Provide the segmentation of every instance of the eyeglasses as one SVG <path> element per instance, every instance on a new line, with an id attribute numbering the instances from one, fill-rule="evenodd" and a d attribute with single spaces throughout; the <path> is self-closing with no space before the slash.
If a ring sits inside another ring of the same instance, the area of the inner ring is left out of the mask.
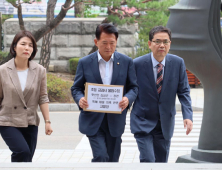
<path id="1" fill-rule="evenodd" d="M 167 40 L 162 40 L 164 41 L 159 40 L 155 40 L 157 41 L 151 41 L 153 42 L 157 45 L 161 45 L 163 42 L 164 45 L 168 45 L 171 41 Z"/>

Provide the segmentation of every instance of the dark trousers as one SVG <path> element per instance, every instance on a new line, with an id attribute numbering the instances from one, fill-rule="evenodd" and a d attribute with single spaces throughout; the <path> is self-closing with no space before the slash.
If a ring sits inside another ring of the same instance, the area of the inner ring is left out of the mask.
<path id="1" fill-rule="evenodd" d="M 165 140 L 162 133 L 161 124 L 159 120 L 156 126 L 151 132 L 147 134 L 143 133 L 138 133 L 134 134 L 134 136 L 137 142 L 138 148 L 140 152 L 140 162 L 167 162 L 168 160 L 170 146 L 171 140 Z"/>
<path id="2" fill-rule="evenodd" d="M 110 134 L 108 126 L 107 115 L 105 115 L 102 123 L 98 131 L 95 135 L 91 136 L 87 136 L 89 140 L 91 147 L 93 155 L 92 163 L 93 162 L 118 162 L 121 151 L 121 142 L 122 144 L 121 136 L 119 137 L 112 137 Z"/>
<path id="3" fill-rule="evenodd" d="M 38 127 L 33 125 L 32 125 L 25 128 L 12 127 L 8 126 L 0 126 L 0 132 L 3 139 L 8 146 L 9 148 L 12 152 L 11 158 L 11 162 L 32 162 L 32 160 L 36 147 L 37 141 Z"/>

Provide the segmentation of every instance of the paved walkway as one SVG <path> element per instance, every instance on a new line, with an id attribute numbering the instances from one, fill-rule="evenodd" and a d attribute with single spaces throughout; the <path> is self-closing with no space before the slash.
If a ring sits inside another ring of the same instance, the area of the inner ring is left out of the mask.
<path id="1" fill-rule="evenodd" d="M 44 136 L 44 124 L 40 122 L 38 145 L 32 162 L 39 163 L 90 163 L 92 158 L 92 154 L 87 138 L 78 132 L 78 116 L 79 112 L 69 112 L 59 113 L 51 112 L 52 125 L 54 130 L 52 136 Z M 130 134 L 129 127 L 129 115 L 128 113 L 126 129 L 123 137 L 122 150 L 120 158 L 121 163 L 139 163 L 139 153 L 134 140 L 136 140 L 132 136 L 127 138 L 127 134 Z M 189 154 L 191 150 L 191 147 L 197 144 L 196 138 L 193 144 L 189 147 L 185 147 L 181 146 L 171 147 L 169 158 L 169 163 L 174 163 L 178 156 L 182 155 Z M 204 97 L 202 88 L 192 89 L 191 90 L 192 106 L 198 110 L 202 110 L 203 106 L 203 101 Z M 2 139 L 0 139 L 0 162 L 9 163 L 11 158 L 10 157 L 11 152 L 7 148 Z M 180 123 L 177 124 L 182 125 L 181 113 L 178 113 L 177 116 Z M 125 143 L 130 139 L 132 147 Z M 195 115 L 201 115 L 202 112 L 195 111 Z M 182 133 L 185 133 L 185 129 L 181 129 Z M 196 118 L 201 122 L 200 116 Z M 175 104 L 179 104 L 178 98 Z M 186 142 L 185 134 L 184 136 L 184 141 Z M 199 130 L 195 131 L 199 134 Z"/>
<path id="2" fill-rule="evenodd" d="M 222 168 L 222 164 L 180 164 L 176 164 L 146 163 L 126 163 L 128 164 L 122 163 L 111 163 L 113 164 L 107 163 L 77 163 L 79 164 L 73 163 L 22 163 L 4 163 L 6 164 L 1 164 L 1 168 L 0 169 L 15 170 L 28 170 L 32 169 L 33 170 L 107 170 L 105 169 L 112 170 L 221 170 Z"/>

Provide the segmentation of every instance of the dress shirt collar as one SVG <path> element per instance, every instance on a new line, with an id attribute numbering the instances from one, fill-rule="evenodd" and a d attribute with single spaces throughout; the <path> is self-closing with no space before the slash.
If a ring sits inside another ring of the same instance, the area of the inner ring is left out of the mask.
<path id="1" fill-rule="evenodd" d="M 97 52 L 98 58 L 98 63 L 101 59 L 102 60 L 106 62 L 102 57 L 99 52 L 99 49 Z M 114 52 L 111 56 L 110 60 L 108 62 L 111 60 L 112 62 L 114 59 Z"/>
<path id="2" fill-rule="evenodd" d="M 159 63 L 154 57 L 152 52 L 151 51 L 151 56 L 153 67 L 155 68 Z M 166 55 L 161 63 L 164 67 L 165 65 L 165 61 Z"/>

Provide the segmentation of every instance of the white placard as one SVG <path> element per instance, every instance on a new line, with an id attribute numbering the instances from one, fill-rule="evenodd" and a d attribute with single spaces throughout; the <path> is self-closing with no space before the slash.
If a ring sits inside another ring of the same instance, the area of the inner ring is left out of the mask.
<path id="1" fill-rule="evenodd" d="M 123 86 L 119 85 L 107 85 L 90 83 L 86 83 L 85 88 L 85 97 L 89 105 L 89 107 L 83 110 L 86 111 L 100 112 L 109 113 L 117 113 L 121 114 L 121 108 L 119 108 L 119 103 L 122 99 L 123 95 Z"/>

